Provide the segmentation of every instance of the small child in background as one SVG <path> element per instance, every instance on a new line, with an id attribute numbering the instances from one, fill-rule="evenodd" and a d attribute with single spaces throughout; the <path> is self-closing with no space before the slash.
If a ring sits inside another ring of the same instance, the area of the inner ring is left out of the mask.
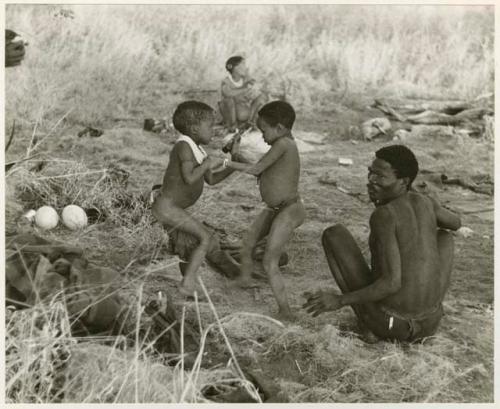
<path id="1" fill-rule="evenodd" d="M 218 171 L 213 171 L 222 165 L 224 161 L 210 158 L 200 145 L 207 145 L 212 139 L 214 132 L 213 128 L 215 119 L 214 110 L 209 106 L 199 101 L 187 101 L 180 104 L 176 109 L 173 116 L 173 125 L 180 134 L 170 154 L 169 162 L 164 177 L 160 194 L 155 199 L 152 209 L 154 217 L 165 226 L 169 234 L 169 240 L 173 240 L 178 255 L 187 260 L 187 264 L 181 262 L 181 271 L 184 275 L 179 291 L 185 296 L 193 296 L 196 288 L 197 273 L 208 252 L 213 252 L 218 243 L 213 234 L 207 227 L 189 214 L 186 209 L 196 203 L 203 191 L 205 182 L 211 185 L 219 183 L 231 174 L 234 170 L 228 168 Z M 231 156 L 235 161 L 236 155 Z"/>
<path id="2" fill-rule="evenodd" d="M 244 237 L 241 255 L 241 274 L 238 280 L 239 285 L 243 287 L 251 287 L 253 267 L 252 251 L 260 239 L 267 235 L 267 241 L 263 261 L 263 267 L 268 276 L 273 292 L 278 302 L 280 318 L 289 320 L 294 318 L 289 305 L 283 280 L 279 267 L 279 260 L 286 244 L 291 237 L 295 229 L 305 221 L 306 212 L 298 191 L 300 168 L 299 152 L 291 131 L 295 118 L 295 111 L 291 105 L 282 101 L 273 101 L 263 106 L 258 113 L 257 126 L 261 131 L 265 142 L 271 146 L 270 150 L 255 164 L 247 164 L 231 161 L 227 164 L 229 168 L 244 172 L 258 177 L 260 192 L 266 207 L 259 215 Z M 233 151 L 238 152 L 238 140 L 233 145 Z"/>
<path id="3" fill-rule="evenodd" d="M 222 99 L 219 105 L 224 122 L 230 132 L 234 132 L 239 125 L 247 123 L 250 125 L 255 126 L 257 111 L 268 101 L 268 96 L 254 88 L 255 80 L 249 77 L 247 65 L 244 58 L 240 56 L 233 56 L 226 61 L 226 69 L 229 75 L 222 81 L 221 88 L 221 93 Z"/>

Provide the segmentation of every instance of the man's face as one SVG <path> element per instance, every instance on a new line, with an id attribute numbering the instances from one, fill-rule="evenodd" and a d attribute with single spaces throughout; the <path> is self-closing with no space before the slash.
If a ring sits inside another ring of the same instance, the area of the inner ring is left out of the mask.
<path id="1" fill-rule="evenodd" d="M 211 140 L 214 134 L 214 116 L 212 115 L 209 117 L 201 120 L 198 125 L 195 126 L 193 130 L 194 130 L 195 136 L 197 140 L 195 141 L 199 144 L 208 144 Z"/>
<path id="2" fill-rule="evenodd" d="M 256 124 L 259 129 L 262 133 L 264 141 L 269 145 L 271 145 L 278 139 L 284 135 L 285 128 L 279 124 L 275 127 L 269 125 L 263 117 L 259 116 L 258 117 Z"/>
<path id="3" fill-rule="evenodd" d="M 395 171 L 389 163 L 376 157 L 368 169 L 368 182 L 367 186 L 370 199 L 376 206 L 385 204 L 393 200 L 406 191 L 406 178 L 397 178 Z"/>

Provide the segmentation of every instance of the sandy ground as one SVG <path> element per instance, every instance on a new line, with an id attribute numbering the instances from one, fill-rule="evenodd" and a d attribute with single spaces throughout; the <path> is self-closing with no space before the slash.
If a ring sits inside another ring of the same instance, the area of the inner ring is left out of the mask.
<path id="1" fill-rule="evenodd" d="M 368 258 L 368 220 L 373 208 L 369 203 L 365 188 L 367 169 L 376 149 L 388 144 L 387 140 L 366 142 L 351 139 L 349 126 L 361 118 L 376 114 L 352 110 L 341 111 L 324 111 L 315 117 L 299 117 L 296 124 L 297 131 L 312 149 L 301 154 L 302 168 L 300 189 L 307 212 L 307 220 L 296 232 L 287 249 L 290 259 L 289 264 L 282 269 L 291 305 L 298 317 L 297 325 L 302 331 L 318 332 L 328 324 L 349 332 L 356 328 L 354 315 L 348 308 L 336 313 L 328 313 L 314 319 L 301 311 L 304 291 L 335 285 L 328 268 L 320 242 L 322 230 L 331 225 L 342 222 L 349 229 Z M 486 373 L 486 377 L 470 381 L 471 401 L 487 401 L 492 399 L 493 356 L 487 355 L 492 349 L 492 319 L 485 318 L 489 331 L 483 332 L 466 318 L 470 312 L 481 314 L 493 309 L 493 211 L 486 211 L 462 216 L 463 225 L 471 228 L 475 234 L 469 238 L 456 237 L 455 263 L 449 292 L 445 300 L 445 316 L 439 331 L 452 338 L 455 333 L 475 347 L 485 349 L 480 354 Z M 74 132 L 69 132 L 54 144 L 54 155 L 63 151 L 69 156 L 83 158 L 88 167 L 101 167 L 106 162 L 117 163 L 131 172 L 130 190 L 147 191 L 153 184 L 161 182 L 174 136 L 148 133 L 127 124 L 117 124 L 116 128 L 106 131 L 101 138 L 77 138 Z M 195 211 L 200 218 L 224 229 L 231 240 L 238 241 L 262 207 L 255 178 L 242 174 L 234 174 L 218 186 L 207 187 Z M 487 147 L 477 146 L 475 157 L 464 160 L 454 140 L 419 135 L 407 142 L 419 158 L 421 169 L 445 171 L 451 176 L 470 175 L 476 172 L 492 173 L 491 157 Z M 204 264 L 201 275 L 220 316 L 242 311 L 274 316 L 277 307 L 269 285 L 265 282 L 256 290 L 242 290 L 233 287 L 230 281 Z M 144 269 L 152 271 L 142 283 L 146 294 L 151 295 L 163 289 L 180 303 L 176 288 L 180 275 L 174 258 L 163 253 L 150 265 L 130 268 L 124 278 L 134 280 Z M 108 237 L 105 231 L 99 232 L 95 231 L 72 239 L 89 248 L 89 258 L 118 269 L 123 268 L 136 258 L 150 256 L 125 252 L 116 245 L 117 238 Z M 435 189 L 442 203 L 460 210 L 486 210 L 493 207 L 493 198 L 455 186 L 447 186 Z M 308 384 L 297 365 L 286 359 L 274 365 L 263 357 L 256 357 L 259 365 L 278 380 Z M 212 319 L 208 304 L 201 303 L 203 320 Z M 338 157 L 352 158 L 353 166 L 338 165 Z M 87 240 L 100 236 L 103 244 L 99 249 Z M 216 152 L 222 143 L 218 138 L 209 151 Z M 186 305 L 188 315 L 194 315 L 194 302 Z M 307 366 L 307 357 L 302 362 L 302 366 Z M 472 169 L 468 163 L 476 163 Z"/>

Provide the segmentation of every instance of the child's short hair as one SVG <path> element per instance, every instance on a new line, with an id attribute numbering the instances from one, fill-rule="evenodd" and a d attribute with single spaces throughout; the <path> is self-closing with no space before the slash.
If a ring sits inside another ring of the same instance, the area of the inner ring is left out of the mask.
<path id="1" fill-rule="evenodd" d="M 232 56 L 227 60 L 225 65 L 226 69 L 229 73 L 232 73 L 233 69 L 241 63 L 244 59 L 242 56 Z"/>
<path id="2" fill-rule="evenodd" d="M 381 159 L 389 163 L 394 170 L 397 178 L 409 177 L 409 182 L 406 188 L 409 190 L 418 173 L 419 169 L 418 162 L 414 154 L 410 149 L 403 145 L 390 145 L 377 150 L 375 154 L 377 158 Z"/>
<path id="3" fill-rule="evenodd" d="M 208 105 L 202 102 L 192 100 L 186 101 L 178 105 L 173 115 L 173 124 L 176 130 L 183 134 L 189 134 L 191 126 L 199 124 L 202 120 L 210 118 L 214 113 L 214 110 Z"/>
<path id="4" fill-rule="evenodd" d="M 295 112 L 293 108 L 289 103 L 283 101 L 277 100 L 279 101 L 273 101 L 265 105 L 259 110 L 258 115 L 264 118 L 268 124 L 274 127 L 279 124 L 283 125 L 286 129 L 292 129 L 296 116 Z"/>

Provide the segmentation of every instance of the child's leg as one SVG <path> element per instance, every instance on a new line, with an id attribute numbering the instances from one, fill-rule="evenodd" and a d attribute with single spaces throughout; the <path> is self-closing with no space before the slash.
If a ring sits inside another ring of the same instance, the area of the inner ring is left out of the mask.
<path id="1" fill-rule="evenodd" d="M 246 101 L 237 100 L 235 101 L 236 107 L 236 116 L 238 124 L 245 123 L 250 119 L 250 110 L 249 103 Z"/>
<path id="2" fill-rule="evenodd" d="M 192 235 L 200 241 L 198 245 L 191 255 L 187 265 L 183 266 L 184 276 L 180 290 L 185 295 L 192 295 L 196 287 L 197 272 L 203 261 L 207 252 L 211 245 L 212 235 L 201 223 L 196 220 L 183 209 L 167 204 L 160 198 L 155 201 L 152 211 L 155 218 L 160 222 Z"/>
<path id="3" fill-rule="evenodd" d="M 262 106 L 266 104 L 269 98 L 268 98 L 267 94 L 261 93 L 258 97 L 253 100 L 251 106 L 250 105 L 249 121 L 253 124 L 255 124 L 257 119 L 257 114 L 259 110 Z"/>
<path id="4" fill-rule="evenodd" d="M 243 239 L 243 244 L 241 250 L 241 273 L 239 279 L 237 280 L 237 284 L 243 287 L 250 286 L 252 282 L 251 278 L 254 266 L 252 254 L 254 248 L 258 242 L 258 241 L 268 234 L 274 216 L 274 212 L 270 209 L 264 209 L 259 215 L 245 235 Z"/>
<path id="5" fill-rule="evenodd" d="M 288 302 L 284 282 L 279 267 L 279 260 L 286 244 L 289 240 L 294 230 L 304 222 L 306 213 L 301 200 L 283 209 L 274 219 L 270 230 L 263 261 L 263 265 L 264 269 L 268 275 L 271 286 L 279 307 L 279 315 L 285 319 L 294 319 Z"/>
<path id="6" fill-rule="evenodd" d="M 220 104 L 221 112 L 223 119 L 225 125 L 230 129 L 235 129 L 237 122 L 236 107 L 236 103 L 234 98 L 223 98 Z"/>

